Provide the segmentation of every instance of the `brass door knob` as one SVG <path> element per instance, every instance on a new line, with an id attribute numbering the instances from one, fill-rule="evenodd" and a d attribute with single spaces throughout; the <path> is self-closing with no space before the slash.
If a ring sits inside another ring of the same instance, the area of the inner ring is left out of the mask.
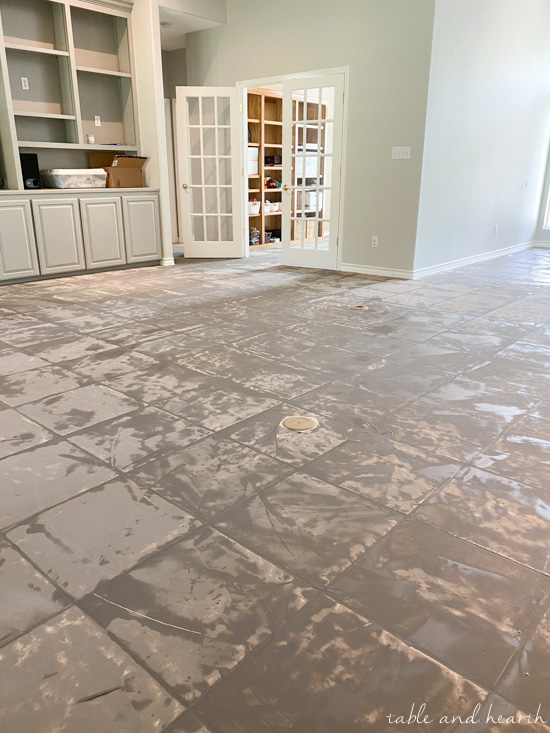
<path id="1" fill-rule="evenodd" d="M 183 184 L 182 185 L 182 189 L 186 190 L 190 188 L 190 185 L 186 183 L 185 183 Z"/>
<path id="2" fill-rule="evenodd" d="M 285 184 L 283 187 L 284 192 L 285 191 L 289 191 L 290 189 L 290 187 L 289 186 Z"/>

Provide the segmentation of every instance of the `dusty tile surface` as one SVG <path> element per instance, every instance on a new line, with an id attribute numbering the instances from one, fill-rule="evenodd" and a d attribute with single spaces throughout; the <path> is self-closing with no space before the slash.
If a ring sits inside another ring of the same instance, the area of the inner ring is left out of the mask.
<path id="1" fill-rule="evenodd" d="M 493 686 L 524 637 L 528 636 L 536 625 L 538 616 L 550 600 L 550 578 L 528 570 L 510 561 L 415 521 L 404 523 L 340 576 L 330 587 L 330 592 L 370 620 L 375 621 L 468 677 L 486 686 Z"/>
<path id="2" fill-rule="evenodd" d="M 195 713 L 213 730 L 220 733 L 271 733 L 278 730 L 345 731 L 352 733 L 379 733 L 393 728 L 385 718 L 389 714 L 409 716 L 412 704 L 426 702 L 433 718 L 444 714 L 447 709 L 464 713 L 485 697 L 478 687 L 403 643 L 390 634 L 345 608 L 325 600 L 308 606 L 283 628 L 261 652 L 251 657 L 222 685 L 194 706 Z M 445 725 L 425 729 L 450 730 Z"/>
<path id="3" fill-rule="evenodd" d="M 548 547 L 550 512 L 550 252 L 534 249 L 413 281 L 377 281 L 361 275 L 281 267 L 279 250 L 258 250 L 247 260 L 177 262 L 176 268 L 140 268 L 0 287 L 0 731 L 11 733 L 393 733 L 400 729 L 455 733 L 550 733 L 550 551 Z M 286 429 L 281 421 L 292 414 L 315 418 L 319 424 L 303 433 Z M 430 723 L 406 724 L 407 718 L 424 703 Z M 539 702 L 545 723 L 517 719 L 536 713 Z"/>
<path id="4" fill-rule="evenodd" d="M 147 462 L 134 471 L 131 476 L 137 483 L 153 489 L 173 503 L 201 517 L 212 518 L 238 502 L 277 482 L 293 470 L 284 463 L 227 439 L 212 436 L 186 448 Z"/>
<path id="5" fill-rule="evenodd" d="M 93 590 L 100 581 L 114 577 L 171 540 L 196 530 L 200 525 L 192 517 L 156 496 L 146 492 L 129 480 L 121 481 L 115 480 L 42 514 L 29 523 L 19 526 L 8 533 L 8 537 L 54 581 L 74 597 L 79 597 Z"/>
<path id="6" fill-rule="evenodd" d="M 68 443 L 59 442 L 38 447 L 0 460 L 0 527 L 5 527 L 20 521 L 53 505 L 64 501 L 106 481 L 115 475 L 107 466 Z"/>
<path id="7" fill-rule="evenodd" d="M 51 584 L 51 583 L 14 549 L 0 540 L 0 597 L 2 601 L 0 608 L 0 648 L 40 622 L 59 613 L 68 605 L 68 598 Z"/>
<path id="8" fill-rule="evenodd" d="M 170 723 L 182 710 L 181 706 L 112 641 L 87 618 L 77 610 L 73 608 L 0 650 L 0 676 L 3 682 L 0 688 L 0 726 L 4 731 L 32 733 L 73 733 L 112 733 L 114 720 L 118 729 L 143 733 L 155 733 Z M 31 692 L 33 705 L 28 704 Z M 107 692 L 95 700 L 95 695 Z"/>
<path id="9" fill-rule="evenodd" d="M 167 686 L 189 703 L 193 702 L 269 637 L 296 611 L 306 603 L 305 595 L 288 574 L 227 538 L 210 529 L 205 529 L 191 539 L 180 542 L 129 573 L 99 588 L 96 593 L 86 599 L 85 606 L 94 618 L 118 638 L 163 679 Z"/>
<path id="10" fill-rule="evenodd" d="M 217 519 L 217 525 L 223 532 L 313 583 L 326 583 L 346 567 L 387 532 L 397 522 L 397 517 L 388 510 L 356 495 L 333 486 L 314 477 L 297 473 L 257 496 L 233 508 Z"/>

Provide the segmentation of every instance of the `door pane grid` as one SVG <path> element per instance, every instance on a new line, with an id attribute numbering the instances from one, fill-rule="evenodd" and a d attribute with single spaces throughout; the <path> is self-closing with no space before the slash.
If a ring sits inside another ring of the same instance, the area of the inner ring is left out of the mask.
<path id="1" fill-rule="evenodd" d="M 231 118 L 229 97 L 203 97 L 201 99 L 188 97 L 188 123 L 188 133 L 191 198 L 192 230 L 194 241 L 214 242 L 219 241 L 233 241 L 233 210 L 231 178 Z"/>

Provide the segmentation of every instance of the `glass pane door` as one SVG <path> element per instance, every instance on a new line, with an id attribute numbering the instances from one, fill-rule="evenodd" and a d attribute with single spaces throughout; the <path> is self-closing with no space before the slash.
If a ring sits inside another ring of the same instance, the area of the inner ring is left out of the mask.
<path id="1" fill-rule="evenodd" d="M 237 89 L 231 88 L 224 89 L 204 87 L 195 88 L 183 87 L 177 89 L 177 119 L 182 222 L 184 253 L 186 257 L 214 258 L 221 257 L 241 257 L 243 253 L 241 214 L 242 209 L 239 176 L 240 151 L 239 147 L 240 121 Z"/>
<path id="2" fill-rule="evenodd" d="M 337 228 L 339 212 L 343 97 L 343 74 L 290 82 L 285 85 L 283 107 L 287 115 L 283 129 L 283 182 L 286 187 L 283 205 L 284 223 L 283 248 L 283 263 L 312 267 L 337 268 Z"/>

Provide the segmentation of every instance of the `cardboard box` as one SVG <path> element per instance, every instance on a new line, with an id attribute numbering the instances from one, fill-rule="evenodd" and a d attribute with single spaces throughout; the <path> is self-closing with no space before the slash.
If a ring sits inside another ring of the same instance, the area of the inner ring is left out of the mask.
<path id="1" fill-rule="evenodd" d="M 89 155 L 90 166 L 94 168 L 100 167 L 104 168 L 108 175 L 107 182 L 107 188 L 137 188 L 144 187 L 144 170 L 148 161 L 147 157 L 117 155 L 115 152 L 91 151 Z"/>

